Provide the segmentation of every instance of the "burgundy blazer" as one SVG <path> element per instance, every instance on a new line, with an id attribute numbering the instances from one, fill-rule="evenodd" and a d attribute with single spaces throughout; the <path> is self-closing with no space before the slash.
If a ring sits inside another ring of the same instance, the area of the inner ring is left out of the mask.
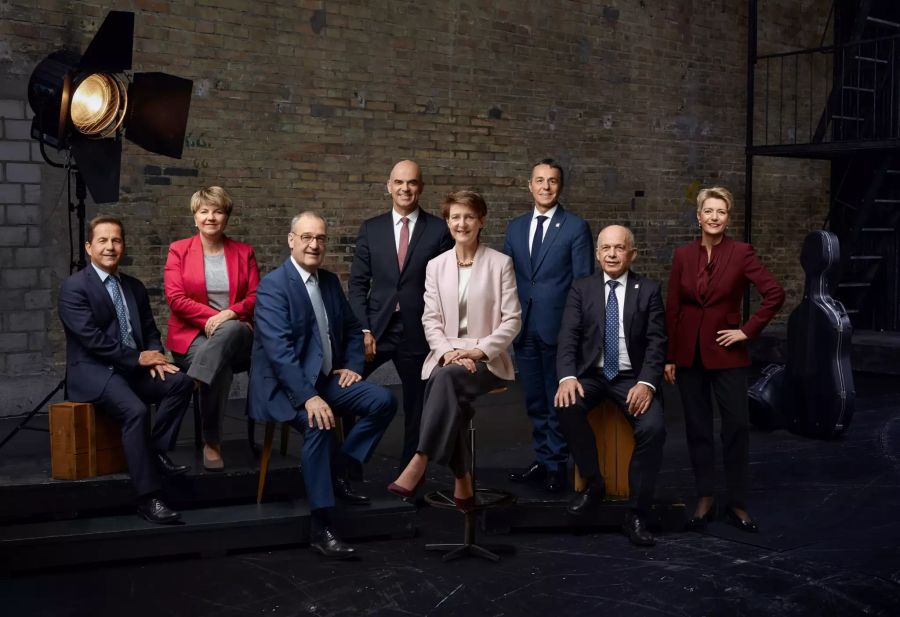
<path id="1" fill-rule="evenodd" d="M 164 272 L 164 285 L 166 298 L 170 308 L 166 346 L 170 350 L 181 354 L 186 353 L 192 342 L 203 329 L 207 320 L 219 312 L 209 305 L 206 288 L 203 248 L 198 234 L 194 236 L 173 242 L 170 246 Z M 259 271 L 252 247 L 248 244 L 226 238 L 224 240 L 224 252 L 229 284 L 229 308 L 235 312 L 241 321 L 252 322 L 259 279 Z"/>
<path id="2" fill-rule="evenodd" d="M 707 369 L 721 369 L 742 367 L 751 364 L 746 343 L 738 343 L 726 348 L 716 343 L 717 331 L 740 328 L 749 339 L 757 336 L 775 315 L 784 302 L 785 292 L 757 257 L 752 245 L 725 237 L 717 248 L 717 263 L 711 274 L 705 300 L 700 298 L 697 289 L 699 259 L 705 259 L 705 249 L 699 240 L 676 248 L 667 292 L 666 313 L 668 340 L 667 363 L 673 363 L 680 367 L 692 367 L 698 342 L 703 365 Z M 747 282 L 754 284 L 763 298 L 758 310 L 741 326 L 741 301 Z"/>

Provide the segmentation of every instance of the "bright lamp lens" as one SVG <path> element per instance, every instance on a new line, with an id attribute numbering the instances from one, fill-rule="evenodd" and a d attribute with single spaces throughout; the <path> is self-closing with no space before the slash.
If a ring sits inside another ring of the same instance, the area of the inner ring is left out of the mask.
<path id="1" fill-rule="evenodd" d="M 126 94 L 122 82 L 111 74 L 94 73 L 81 80 L 74 93 L 70 110 L 70 115 L 74 128 L 79 132 L 89 137 L 102 138 L 107 137 L 115 132 L 123 122 L 126 103 Z"/>

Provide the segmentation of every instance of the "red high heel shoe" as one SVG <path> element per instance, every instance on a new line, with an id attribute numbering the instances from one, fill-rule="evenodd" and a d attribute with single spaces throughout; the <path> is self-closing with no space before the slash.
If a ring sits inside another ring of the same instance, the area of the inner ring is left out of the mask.
<path id="1" fill-rule="evenodd" d="M 411 501 L 415 499 L 416 494 L 424 484 L 425 480 L 424 474 L 412 490 L 407 489 L 393 482 L 390 483 L 387 487 L 388 491 L 406 501 Z"/>
<path id="2" fill-rule="evenodd" d="M 467 514 L 474 511 L 476 504 L 476 500 L 474 495 L 466 498 L 453 497 L 456 508 L 462 512 Z"/>

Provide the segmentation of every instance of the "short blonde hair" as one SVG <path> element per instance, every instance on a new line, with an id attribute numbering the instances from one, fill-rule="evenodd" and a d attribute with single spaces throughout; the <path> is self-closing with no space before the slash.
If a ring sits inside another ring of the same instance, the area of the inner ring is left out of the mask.
<path id="1" fill-rule="evenodd" d="M 192 214 L 195 214 L 203 204 L 220 207 L 225 211 L 226 215 L 230 217 L 233 207 L 233 202 L 230 196 L 226 190 L 219 186 L 210 186 L 197 191 L 191 196 L 190 205 Z"/>
<path id="2" fill-rule="evenodd" d="M 700 190 L 697 196 L 697 213 L 699 214 L 703 206 L 703 204 L 707 199 L 714 198 L 723 200 L 726 204 L 726 209 L 729 213 L 732 208 L 734 200 L 732 193 L 726 188 L 718 186 L 706 188 Z"/>

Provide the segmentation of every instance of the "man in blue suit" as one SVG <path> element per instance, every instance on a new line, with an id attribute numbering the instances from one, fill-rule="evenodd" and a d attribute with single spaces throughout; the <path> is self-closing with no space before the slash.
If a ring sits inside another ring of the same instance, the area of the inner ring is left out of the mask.
<path id="1" fill-rule="evenodd" d="M 258 287 L 250 383 L 250 414 L 255 420 L 289 422 L 304 435 L 302 466 L 304 482 L 313 520 L 311 548 L 330 558 L 345 559 L 355 556 L 355 550 L 342 542 L 332 527 L 331 516 L 336 496 L 355 504 L 367 504 L 369 499 L 352 492 L 346 477 L 347 467 L 368 461 L 395 413 L 398 405 L 390 391 L 380 386 L 360 381 L 364 366 L 363 332 L 353 313 L 336 275 L 321 268 L 328 240 L 325 220 L 314 212 L 305 212 L 293 218 L 288 239 L 291 255 L 282 265 L 263 279 Z M 360 417 L 333 458 L 335 414 Z"/>
<path id="2" fill-rule="evenodd" d="M 124 228 L 120 220 L 109 216 L 100 216 L 90 220 L 85 247 L 91 264 L 63 281 L 58 300 L 58 313 L 65 329 L 67 360 L 67 393 L 71 400 L 94 403 L 98 411 L 116 419 L 122 425 L 122 442 L 129 470 L 138 498 L 138 513 L 150 522 L 165 524 L 176 522 L 181 516 L 166 506 L 159 496 L 160 484 L 159 475 L 173 476 L 187 472 L 189 467 L 173 463 L 166 454 L 175 444 L 183 415 L 191 397 L 194 382 L 164 357 L 160 335 L 154 320 L 145 287 L 139 280 L 119 272 L 118 265 L 125 251 Z M 157 415 L 149 437 L 146 430 L 147 403 L 158 403 Z"/>
<path id="3" fill-rule="evenodd" d="M 514 343 L 519 375 L 525 392 L 527 414 L 531 420 L 535 461 L 524 471 L 510 474 L 509 480 L 542 485 L 548 492 L 560 492 L 566 489 L 568 452 L 554 406 L 554 398 L 557 388 L 556 362 L 557 342 L 565 301 L 573 280 L 593 274 L 593 244 L 589 226 L 582 218 L 565 210 L 558 200 L 564 184 L 564 174 L 560 163 L 548 158 L 541 161 L 533 167 L 528 186 L 534 201 L 533 211 L 516 218 L 508 225 L 503 251 L 513 259 L 523 322 L 522 331 Z"/>

